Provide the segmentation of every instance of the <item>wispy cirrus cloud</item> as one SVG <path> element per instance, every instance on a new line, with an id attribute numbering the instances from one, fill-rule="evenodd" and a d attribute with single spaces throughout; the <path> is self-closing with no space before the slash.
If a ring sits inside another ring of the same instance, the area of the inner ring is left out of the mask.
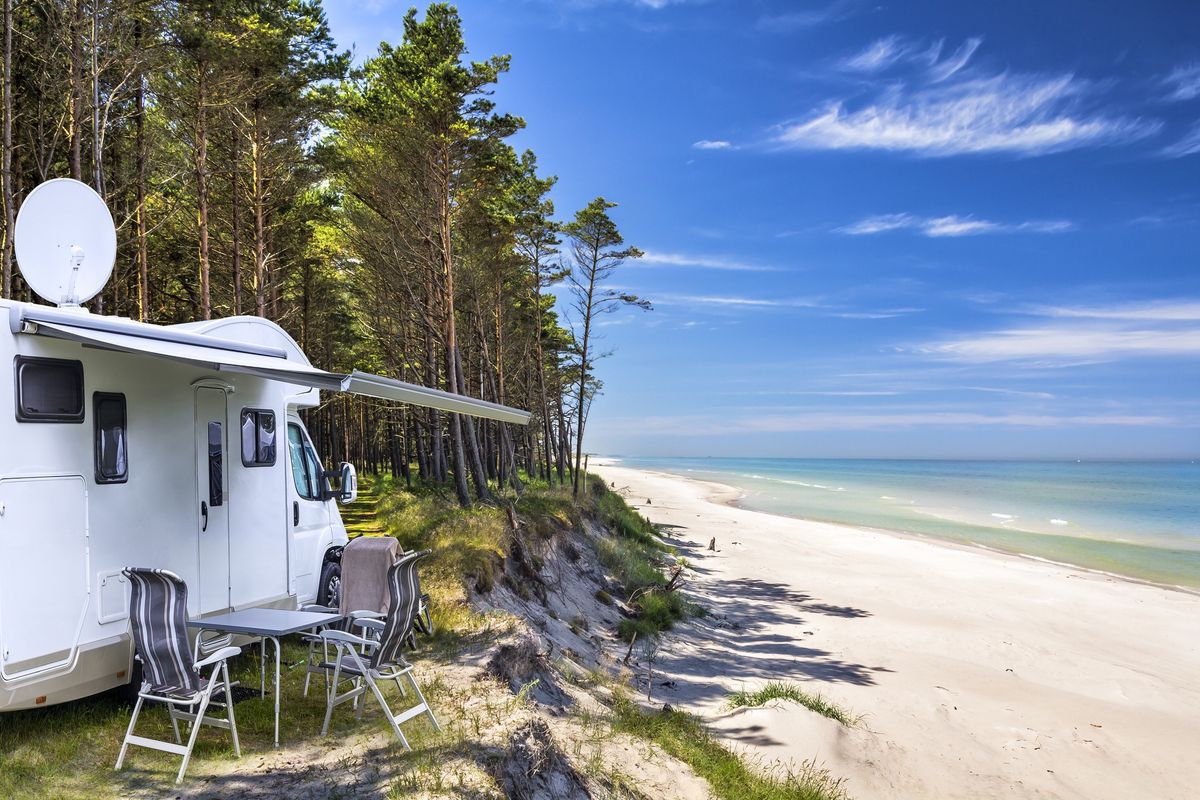
<path id="1" fill-rule="evenodd" d="M 755 272 L 767 272 L 782 271 L 778 267 L 755 264 L 722 255 L 701 255 L 673 253 L 649 250 L 644 252 L 638 263 L 668 266 L 691 267 L 717 270 Z"/>
<path id="2" fill-rule="evenodd" d="M 669 306 L 674 305 L 696 307 L 714 307 L 736 309 L 790 309 L 803 308 L 808 309 L 823 308 L 823 303 L 820 299 L 799 297 L 793 298 L 761 298 L 732 295 L 655 294 L 655 305 Z"/>
<path id="3" fill-rule="evenodd" d="M 936 217 L 922 217 L 906 213 L 895 213 L 868 217 L 851 224 L 837 228 L 836 232 L 852 235 L 869 235 L 901 230 L 915 230 L 926 236 L 934 238 L 969 236 L 983 234 L 1008 233 L 1058 233 L 1074 230 L 1074 224 L 1065 220 L 1042 220 L 1017 223 L 1002 223 L 970 217 L 951 215 Z"/>
<path id="4" fill-rule="evenodd" d="M 1163 80 L 1169 91 L 1167 100 L 1184 101 L 1200 97 L 1200 63 L 1193 63 L 1177 67 Z"/>
<path id="5" fill-rule="evenodd" d="M 755 28 L 763 32 L 776 33 L 788 33 L 816 27 L 834 21 L 850 14 L 856 4 L 856 0 L 836 0 L 824 6 L 761 16 L 755 21 Z"/>
<path id="6" fill-rule="evenodd" d="M 897 34 L 876 40 L 858 53 L 843 60 L 840 65 L 842 69 L 855 72 L 876 72 L 886 69 L 907 55 L 910 51 L 909 45 L 902 40 Z"/>
<path id="7" fill-rule="evenodd" d="M 802 119 L 778 125 L 771 140 L 775 148 L 789 150 L 877 150 L 905 152 L 924 157 L 942 157 L 969 154 L 997 153 L 1037 155 L 1084 147 L 1129 143 L 1157 132 L 1162 125 L 1156 121 L 1116 116 L 1086 109 L 1084 102 L 1095 88 L 1071 75 L 1050 76 L 1003 73 L 987 77 L 976 77 L 912 88 L 906 83 L 892 84 L 874 99 L 854 109 L 846 99 L 831 102 Z"/>
<path id="8" fill-rule="evenodd" d="M 1200 121 L 1193 126 L 1193 127 L 1185 136 L 1176 142 L 1166 147 L 1162 150 L 1162 155 L 1169 157 L 1176 158 L 1200 153 Z"/>
<path id="9" fill-rule="evenodd" d="M 986 363 L 1006 361 L 1035 362 L 1044 366 L 1066 366 L 1133 358 L 1158 357 L 1200 357 L 1200 300 L 1116 304 L 1105 306 L 1035 306 L 1025 309 L 1025 314 L 1041 318 L 1036 321 L 991 331 L 956 336 L 910 348 L 917 353 L 968 363 Z"/>
<path id="10" fill-rule="evenodd" d="M 905 38 L 899 35 L 891 35 L 874 41 L 864 49 L 842 60 L 838 66 L 845 71 L 870 74 L 885 71 L 899 64 L 917 64 L 927 69 L 927 77 L 934 82 L 944 81 L 964 68 L 982 43 L 982 37 L 971 37 L 943 59 L 945 41 L 940 39 L 930 43 Z"/>
<path id="11" fill-rule="evenodd" d="M 732 149 L 733 145 L 730 141 L 722 140 L 708 140 L 705 139 L 694 142 L 692 145 L 693 148 L 703 150 L 717 150 Z"/>
<path id="12" fill-rule="evenodd" d="M 1126 303 L 1107 306 L 1032 306 L 1027 309 L 1028 313 L 1039 316 L 1058 318 L 1122 320 L 1162 321 L 1171 322 L 1200 322 L 1200 301 L 1177 301 L 1172 300 L 1136 303 Z"/>

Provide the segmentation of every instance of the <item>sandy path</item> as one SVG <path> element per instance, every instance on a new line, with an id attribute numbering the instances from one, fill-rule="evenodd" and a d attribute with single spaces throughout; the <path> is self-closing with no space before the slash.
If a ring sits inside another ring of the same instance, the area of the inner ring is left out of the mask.
<path id="1" fill-rule="evenodd" d="M 655 686 L 656 698 L 705 713 L 723 735 L 767 760 L 820 762 L 841 777 L 855 798 L 1200 798 L 1200 596 L 1135 583 L 1037 561 L 885 533 L 750 512 L 721 504 L 737 494 L 730 488 L 609 465 L 599 471 L 654 522 L 675 526 L 667 532 L 697 570 L 689 587 L 717 617 L 684 625 L 665 643 L 656 668 L 677 681 L 674 688 Z M 768 680 L 801 681 L 864 718 L 859 728 L 849 729 L 791 704 L 728 713 L 721 707 L 730 689 L 755 688 Z M 704 549 L 715 536 L 719 552 Z"/>

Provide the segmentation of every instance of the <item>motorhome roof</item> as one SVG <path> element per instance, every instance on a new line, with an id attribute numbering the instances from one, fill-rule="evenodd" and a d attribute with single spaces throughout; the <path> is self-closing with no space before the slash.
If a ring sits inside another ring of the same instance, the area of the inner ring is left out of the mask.
<path id="1" fill-rule="evenodd" d="M 531 414 L 521 410 L 356 370 L 346 375 L 313 368 L 299 348 L 295 348 L 291 359 L 286 348 L 231 340 L 175 327 L 161 326 L 119 318 L 92 315 L 81 309 L 66 310 L 15 302 L 9 308 L 9 327 L 13 334 L 48 336 L 78 342 L 87 346 L 184 362 L 216 370 L 255 375 L 287 383 L 332 391 L 345 392 L 520 424 L 527 424 Z M 262 325 L 273 325 L 269 321 L 261 320 Z"/>

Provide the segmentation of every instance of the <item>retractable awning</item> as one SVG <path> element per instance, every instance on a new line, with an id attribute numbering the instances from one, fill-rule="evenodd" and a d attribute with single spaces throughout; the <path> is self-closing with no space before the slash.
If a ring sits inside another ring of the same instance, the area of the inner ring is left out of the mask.
<path id="1" fill-rule="evenodd" d="M 78 342 L 86 346 L 119 352 L 134 353 L 186 363 L 217 371 L 247 374 L 328 391 L 345 392 L 523 425 L 529 422 L 529 412 L 465 396 L 450 393 L 355 370 L 349 374 L 327 372 L 288 358 L 285 349 L 239 342 L 148 324 L 49 309 L 20 311 L 14 307 L 10 324 L 14 332 L 46 336 Z"/>

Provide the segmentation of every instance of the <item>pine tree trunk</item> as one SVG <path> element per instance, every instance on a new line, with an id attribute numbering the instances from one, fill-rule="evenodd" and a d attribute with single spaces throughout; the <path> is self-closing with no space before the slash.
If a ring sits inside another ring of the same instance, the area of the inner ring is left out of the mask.
<path id="1" fill-rule="evenodd" d="M 197 87 L 195 145 L 195 169 L 197 184 L 197 202 L 198 248 L 201 318 L 205 320 L 212 319 L 212 310 L 210 284 L 210 262 L 208 216 L 207 155 L 207 63 L 201 59 L 197 64 Z"/>
<path id="2" fill-rule="evenodd" d="M 3 198 L 5 231 L 3 251 L 0 257 L 2 261 L 2 285 L 0 289 L 0 297 L 8 298 L 12 296 L 13 256 L 13 234 L 15 226 L 15 193 L 13 187 L 12 148 L 13 121 L 12 78 L 13 30 L 13 0 L 4 0 L 3 103 L 3 123 L 2 162 L 0 166 L 0 179 L 3 185 Z"/>

